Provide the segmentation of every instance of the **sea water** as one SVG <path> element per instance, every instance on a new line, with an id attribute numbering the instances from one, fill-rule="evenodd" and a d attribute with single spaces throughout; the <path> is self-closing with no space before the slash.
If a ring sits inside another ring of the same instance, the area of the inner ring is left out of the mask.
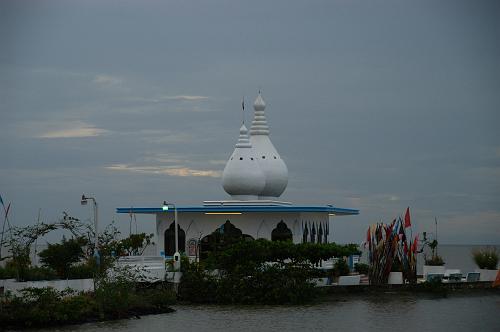
<path id="1" fill-rule="evenodd" d="M 132 319 L 58 328 L 59 331 L 97 331 L 102 332 L 121 331 L 221 331 L 348 331 L 455 331 L 500 331 L 500 292 L 486 291 L 482 290 L 450 295 L 446 297 L 423 294 L 418 295 L 395 293 L 379 293 L 375 295 L 332 295 L 328 301 L 304 306 L 220 306 L 214 305 L 192 306 L 188 305 L 174 306 L 177 312 L 166 314 L 145 316 L 140 319 Z"/>

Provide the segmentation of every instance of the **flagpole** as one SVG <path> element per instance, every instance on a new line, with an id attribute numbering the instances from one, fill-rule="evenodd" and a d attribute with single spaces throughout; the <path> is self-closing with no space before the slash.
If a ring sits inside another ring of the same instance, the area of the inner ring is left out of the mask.
<path id="1" fill-rule="evenodd" d="M 10 232 L 11 231 L 11 227 L 10 222 L 8 218 L 8 213 L 10 209 L 11 204 L 10 202 L 6 210 L 5 206 L 2 199 L 1 201 L 4 211 L 4 222 L 2 228 L 2 232 L 0 242 L 0 259 L 3 246 L 4 235 L 5 229 L 5 224 L 7 223 L 9 227 Z"/>
<path id="2" fill-rule="evenodd" d="M 437 221 L 437 217 L 435 217 L 435 239 L 438 244 L 438 234 Z M 436 251 L 435 249 L 436 255 L 437 257 L 438 253 L 438 245 L 436 245 Z"/>
<path id="3" fill-rule="evenodd" d="M 38 262 L 37 262 L 36 258 L 37 254 L 37 243 L 38 237 L 36 237 L 34 245 L 34 252 L 33 261 L 35 265 L 36 266 Z M 37 225 L 39 224 L 40 220 L 40 218 L 41 208 L 39 208 L 37 220 Z"/>

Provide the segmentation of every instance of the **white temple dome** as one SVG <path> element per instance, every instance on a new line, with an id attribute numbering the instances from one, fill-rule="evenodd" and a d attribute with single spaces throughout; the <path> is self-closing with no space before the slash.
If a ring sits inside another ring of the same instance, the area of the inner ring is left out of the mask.
<path id="1" fill-rule="evenodd" d="M 270 132 L 264 112 L 266 105 L 259 91 L 259 93 L 254 103 L 254 119 L 250 131 L 250 140 L 253 152 L 256 157 L 261 170 L 264 174 L 265 180 L 265 186 L 259 195 L 259 199 L 265 199 L 279 197 L 284 191 L 288 183 L 288 170 L 286 165 L 272 143 L 269 137 Z"/>
<path id="2" fill-rule="evenodd" d="M 234 151 L 225 166 L 222 177 L 223 189 L 235 199 L 257 199 L 259 195 L 265 187 L 265 177 L 260 167 L 248 136 L 248 131 L 244 124 L 240 127 L 240 135 Z"/>

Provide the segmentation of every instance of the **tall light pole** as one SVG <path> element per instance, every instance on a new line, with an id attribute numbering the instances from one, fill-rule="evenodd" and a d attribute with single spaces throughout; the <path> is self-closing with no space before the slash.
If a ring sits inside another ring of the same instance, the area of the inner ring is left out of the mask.
<path id="1" fill-rule="evenodd" d="M 81 198 L 81 205 L 87 205 L 87 200 L 92 200 L 93 202 L 94 221 L 95 237 L 95 251 L 94 255 L 97 256 L 98 254 L 98 205 L 94 197 L 87 197 L 83 194 Z"/>
<path id="2" fill-rule="evenodd" d="M 178 227 L 177 210 L 176 205 L 172 203 L 167 203 L 165 200 L 163 203 L 162 209 L 163 211 L 167 211 L 169 210 L 169 206 L 172 206 L 174 209 L 174 219 L 175 237 L 175 253 L 178 253 Z"/>

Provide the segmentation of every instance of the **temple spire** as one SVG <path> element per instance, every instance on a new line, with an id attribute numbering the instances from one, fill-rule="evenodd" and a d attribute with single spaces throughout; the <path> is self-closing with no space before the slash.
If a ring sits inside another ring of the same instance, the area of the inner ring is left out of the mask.
<path id="1" fill-rule="evenodd" d="M 269 135 L 269 128 L 267 124 L 267 120 L 264 112 L 266 105 L 261 95 L 260 91 L 254 103 L 254 119 L 251 126 L 250 131 L 250 135 Z"/>

